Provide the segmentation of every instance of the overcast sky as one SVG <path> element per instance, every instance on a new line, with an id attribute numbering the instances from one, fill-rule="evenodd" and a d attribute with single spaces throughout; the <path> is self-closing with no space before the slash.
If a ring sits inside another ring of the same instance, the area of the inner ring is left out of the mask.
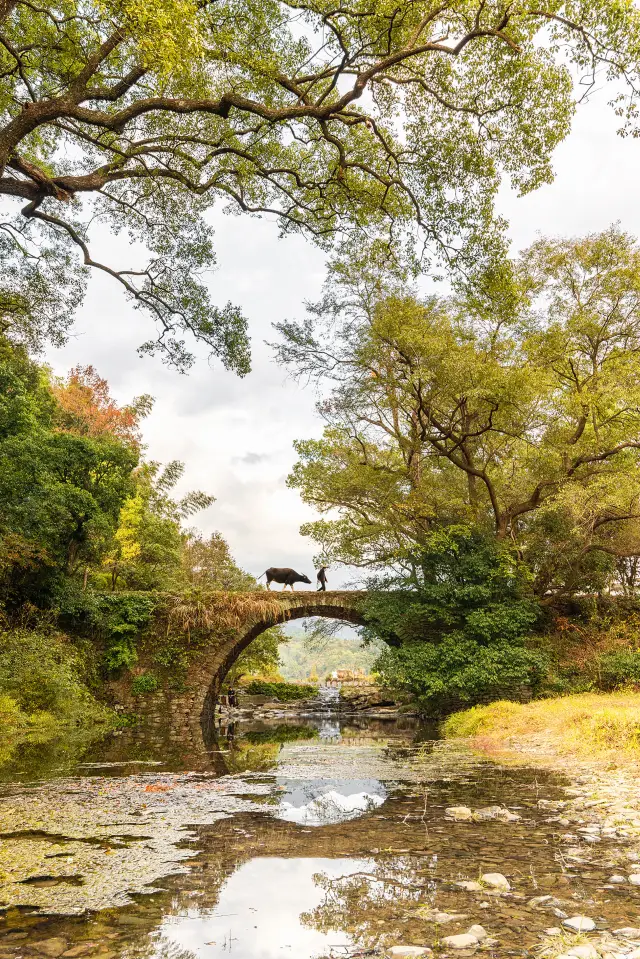
<path id="1" fill-rule="evenodd" d="M 156 397 L 155 409 L 143 426 L 148 457 L 164 461 L 179 459 L 187 464 L 181 491 L 198 488 L 214 494 L 217 502 L 193 520 L 206 534 L 217 529 L 227 538 L 238 564 L 257 576 L 269 565 L 292 566 L 312 577 L 314 544 L 299 535 L 299 525 L 315 515 L 284 482 L 294 462 L 293 439 L 319 435 L 321 428 L 314 411 L 314 391 L 297 386 L 273 361 L 264 339 L 273 339 L 272 322 L 302 316 L 304 300 L 317 298 L 324 278 L 324 256 L 300 236 L 280 241 L 274 222 L 220 214 L 215 216 L 218 269 L 212 279 L 213 298 L 220 306 L 228 300 L 240 305 L 249 319 L 253 346 L 253 372 L 242 380 L 202 358 L 187 376 L 163 367 L 159 360 L 138 357 L 136 347 L 151 335 L 151 323 L 129 305 L 115 281 L 94 273 L 72 337 L 64 348 L 47 351 L 47 360 L 60 375 L 76 364 L 93 364 L 108 381 L 117 400 L 123 403 L 144 392 Z M 537 234 L 574 235 L 600 230 L 617 221 L 634 235 L 640 235 L 640 198 L 637 186 L 640 142 L 617 137 L 615 119 L 602 94 L 578 111 L 572 134 L 555 155 L 556 182 L 522 199 L 503 191 L 499 211 L 509 219 L 515 250 L 531 242 Z M 97 252 L 114 260 L 123 239 L 108 239 Z M 331 570 L 330 588 L 351 578 L 349 571 Z"/>

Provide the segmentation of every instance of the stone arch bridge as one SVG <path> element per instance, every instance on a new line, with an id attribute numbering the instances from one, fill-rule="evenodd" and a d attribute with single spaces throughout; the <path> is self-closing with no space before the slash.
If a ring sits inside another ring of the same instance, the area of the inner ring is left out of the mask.
<path id="1" fill-rule="evenodd" d="M 298 618 L 321 617 L 336 619 L 360 626 L 364 623 L 362 610 L 367 591 L 352 590 L 332 591 L 299 590 L 293 591 L 261 591 L 239 594 L 244 604 L 233 625 L 223 631 L 212 629 L 210 643 L 204 643 L 192 657 L 180 691 L 162 690 L 126 704 L 135 712 L 143 714 L 144 725 L 153 724 L 167 733 L 176 743 L 190 740 L 193 744 L 210 738 L 213 726 L 215 703 L 224 678 L 242 652 L 266 629 Z M 215 610 L 211 611 L 212 618 L 215 623 Z"/>

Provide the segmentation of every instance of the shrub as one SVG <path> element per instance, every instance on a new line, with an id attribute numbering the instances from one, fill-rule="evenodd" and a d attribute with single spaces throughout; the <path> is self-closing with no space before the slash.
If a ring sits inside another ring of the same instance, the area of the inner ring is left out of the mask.
<path id="1" fill-rule="evenodd" d="M 595 660 L 594 667 L 597 676 L 596 681 L 597 687 L 604 690 L 612 690 L 626 685 L 640 683 L 640 651 L 632 649 L 624 649 L 600 654 Z"/>
<path id="2" fill-rule="evenodd" d="M 542 649 L 533 647 L 528 637 L 539 616 L 539 608 L 526 594 L 528 585 L 524 571 L 510 551 L 461 527 L 435 533 L 420 552 L 404 558 L 415 572 L 377 585 L 365 606 L 368 636 L 382 639 L 389 645 L 373 666 L 384 684 L 410 693 L 423 708 L 443 712 L 455 702 L 476 703 L 489 697 L 500 698 L 538 690 L 549 664 L 548 656 Z"/>
<path id="3" fill-rule="evenodd" d="M 250 695 L 262 695 L 282 701 L 294 701 L 314 697 L 317 693 L 316 687 L 310 685 L 270 682 L 259 680 L 254 680 L 244 687 L 244 691 Z"/>
<path id="4" fill-rule="evenodd" d="M 0 693 L 11 697 L 22 712 L 28 715 L 38 713 L 49 713 L 62 722 L 82 722 L 86 720 L 105 719 L 109 712 L 93 698 L 85 683 L 82 651 L 66 635 L 58 633 L 21 629 L 0 633 Z"/>
<path id="5" fill-rule="evenodd" d="M 140 695 L 156 691 L 159 685 L 159 681 L 155 675 L 151 673 L 144 673 L 134 678 L 131 685 L 131 690 L 134 695 Z"/>

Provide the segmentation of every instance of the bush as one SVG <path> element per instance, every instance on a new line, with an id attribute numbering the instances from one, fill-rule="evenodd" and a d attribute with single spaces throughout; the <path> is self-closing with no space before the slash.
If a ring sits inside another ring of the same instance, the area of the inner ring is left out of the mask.
<path id="1" fill-rule="evenodd" d="M 243 687 L 245 692 L 250 695 L 262 695 L 285 702 L 305 699 L 317 696 L 317 691 L 316 687 L 309 685 L 286 683 L 270 682 L 259 680 L 253 680 L 247 686 Z"/>
<path id="2" fill-rule="evenodd" d="M 599 689 L 611 690 L 632 684 L 640 684 L 640 651 L 631 649 L 603 653 L 598 656 L 593 664 L 596 674 L 596 684 Z"/>
<path id="3" fill-rule="evenodd" d="M 144 673 L 134 678 L 131 685 L 131 690 L 134 695 L 139 695 L 157 691 L 159 684 L 157 677 L 151 673 Z"/>
<path id="4" fill-rule="evenodd" d="M 85 684 L 83 651 L 66 636 L 60 633 L 21 629 L 2 632 L 0 636 L 0 693 L 10 696 L 17 704 L 20 710 L 27 714 L 47 712 L 64 722 L 80 722 L 88 718 L 104 718 L 107 710 L 95 701 Z"/>
<path id="5" fill-rule="evenodd" d="M 528 637 L 539 616 L 539 608 L 526 594 L 528 584 L 523 570 L 511 552 L 461 527 L 435 533 L 420 552 L 404 558 L 413 569 L 413 574 L 379 584 L 366 603 L 367 634 L 384 640 L 389 646 L 373 666 L 384 684 L 410 693 L 425 710 L 441 712 L 460 702 L 472 704 L 490 698 L 520 697 L 525 692 L 532 693 L 539 688 L 550 663 L 545 651 L 533 647 Z"/>

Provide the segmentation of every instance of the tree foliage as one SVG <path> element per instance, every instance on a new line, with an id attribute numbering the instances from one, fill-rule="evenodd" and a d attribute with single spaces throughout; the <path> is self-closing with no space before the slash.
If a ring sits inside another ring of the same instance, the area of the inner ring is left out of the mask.
<path id="1" fill-rule="evenodd" d="M 576 103 L 571 71 L 578 72 L 588 88 L 601 78 L 625 81 L 616 107 L 626 128 L 633 130 L 637 113 L 640 13 L 627 0 L 547 1 L 537 5 L 480 0 L 357 2 L 346 7 L 319 0 L 274 3 L 269 0 L 156 0 L 59 0 L 54 6 L 23 0 L 2 0 L 0 7 L 0 192 L 11 211 L 0 229 L 6 268 L 0 293 L 2 316 L 11 332 L 35 341 L 42 334 L 64 337 L 70 310 L 81 294 L 82 279 L 68 255 L 75 248 L 84 264 L 107 273 L 157 322 L 159 336 L 141 349 L 161 352 L 182 369 L 193 360 L 184 337 L 200 340 L 230 368 L 246 374 L 249 364 L 245 319 L 235 306 L 213 307 L 203 274 L 215 261 L 207 210 L 218 199 L 232 212 L 274 214 L 284 232 L 304 230 L 326 245 L 338 233 L 356 230 L 400 242 L 419 231 L 419 246 L 434 239 L 449 260 L 465 250 L 471 259 L 494 244 L 493 200 L 502 175 L 523 192 L 552 179 L 551 151 L 567 134 Z M 97 261 L 90 246 L 96 223 L 145 246 L 148 256 L 133 254 L 112 265 Z M 26 275 L 36 277 L 34 296 L 50 303 L 43 315 L 30 302 Z"/>
<path id="2" fill-rule="evenodd" d="M 331 516 L 303 528 L 321 544 L 323 559 L 374 567 L 399 560 L 411 549 L 420 548 L 433 529 L 464 522 L 513 544 L 535 572 L 537 593 L 602 587 L 614 567 L 613 559 L 640 555 L 640 251 L 634 238 L 613 227 L 604 233 L 571 240 L 540 240 L 500 272 L 476 275 L 471 285 L 448 298 L 422 297 L 372 270 L 336 273 L 327 296 L 304 323 L 281 323 L 280 357 L 302 374 L 318 378 L 330 391 L 318 407 L 327 424 L 322 438 L 297 443 L 299 460 L 288 482 L 310 503 Z"/>
<path id="3" fill-rule="evenodd" d="M 121 505 L 132 489 L 131 474 L 138 461 L 138 451 L 108 433 L 89 436 L 57 430 L 57 408 L 45 371 L 30 360 L 24 350 L 3 339 L 0 343 L 0 510 L 1 562 L 5 597 L 19 603 L 27 597 L 40 602 L 63 576 L 72 575 L 98 558 L 113 534 Z"/>
<path id="4" fill-rule="evenodd" d="M 519 566 L 511 551 L 466 529 L 453 527 L 446 531 L 428 535 L 420 551 L 411 556 L 412 576 L 383 581 L 384 588 L 393 590 L 391 594 L 373 591 L 367 605 L 368 632 L 390 644 L 374 665 L 383 681 L 393 687 L 407 690 L 424 706 L 434 710 L 445 709 L 458 702 L 475 702 L 486 696 L 505 696 L 534 690 L 543 677 L 547 663 L 544 655 L 527 647 L 526 639 L 539 615 L 538 607 L 527 595 L 527 573 Z"/>

